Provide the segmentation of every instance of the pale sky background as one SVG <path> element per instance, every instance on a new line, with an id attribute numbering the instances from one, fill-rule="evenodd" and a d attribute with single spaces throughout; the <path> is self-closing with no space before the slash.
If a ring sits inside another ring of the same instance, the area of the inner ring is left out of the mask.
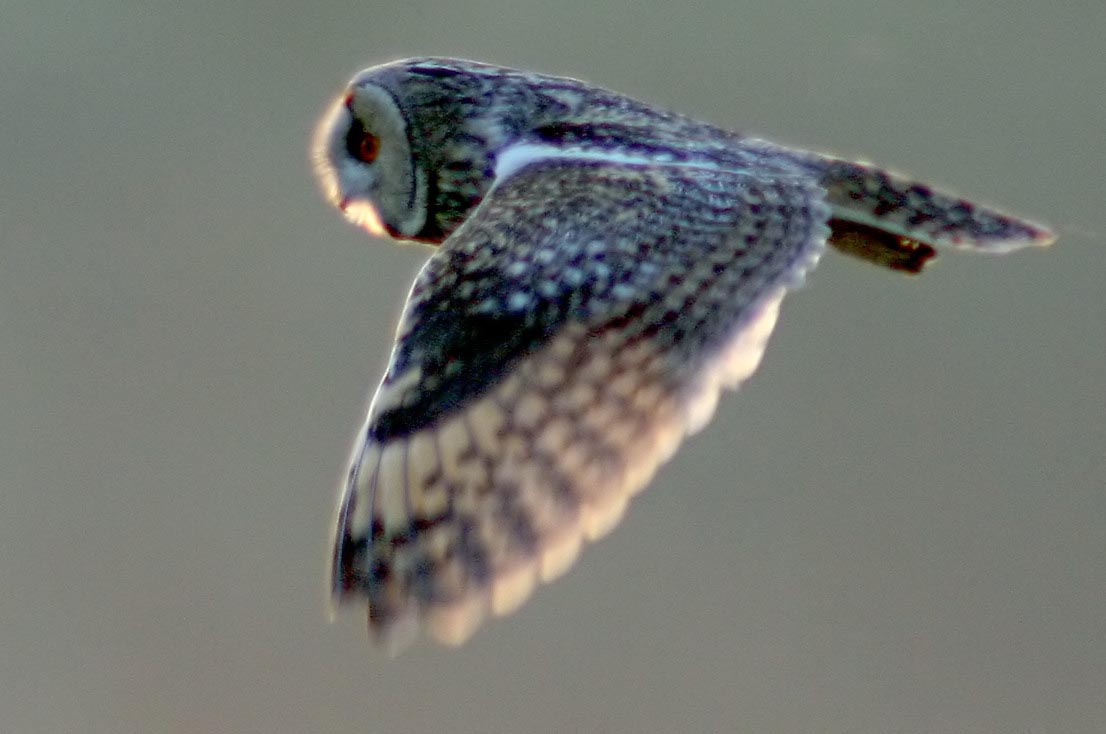
<path id="1" fill-rule="evenodd" d="M 7 733 L 299 732 L 1102 732 L 1106 709 L 1106 6 L 1099 0 L 1063 2 L 566 2 L 382 3 L 363 0 L 283 8 L 265 3 L 5 3 L 0 9 L 0 617 L 0 730 Z M 578 77 L 781 142 L 869 159 L 1057 227 L 1061 240 L 1052 249 L 992 258 L 947 254 L 915 281 L 829 253 L 804 290 L 790 296 L 759 374 L 721 404 L 715 421 L 661 472 L 612 536 L 588 550 L 571 573 L 455 652 L 422 642 L 394 661 L 368 644 L 360 612 L 328 622 L 324 567 L 338 481 L 369 390 L 383 369 L 401 300 L 426 251 L 369 240 L 320 200 L 308 163 L 307 142 L 317 116 L 355 71 L 372 64 L 415 54 L 455 55 Z"/>

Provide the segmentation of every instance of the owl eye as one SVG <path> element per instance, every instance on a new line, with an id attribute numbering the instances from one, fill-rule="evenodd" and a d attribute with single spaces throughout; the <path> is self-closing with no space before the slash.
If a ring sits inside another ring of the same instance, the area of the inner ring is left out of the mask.
<path id="1" fill-rule="evenodd" d="M 365 129 L 364 125 L 358 120 L 354 120 L 347 134 L 346 141 L 347 152 L 353 157 L 364 163 L 372 163 L 378 155 L 380 147 L 380 141 L 377 136 Z"/>

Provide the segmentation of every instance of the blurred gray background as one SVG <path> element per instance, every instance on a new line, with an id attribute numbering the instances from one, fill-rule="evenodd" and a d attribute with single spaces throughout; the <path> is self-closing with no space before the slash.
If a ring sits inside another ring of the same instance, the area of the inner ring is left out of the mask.
<path id="1" fill-rule="evenodd" d="M 47 732 L 1102 732 L 1106 718 L 1106 182 L 1104 3 L 891 2 L 383 3 L 363 0 L 288 10 L 261 3 L 5 3 L 0 10 L 0 653 L 0 730 L 17 734 Z M 947 254 L 916 281 L 829 253 L 805 289 L 790 296 L 761 370 L 663 470 L 611 537 L 588 550 L 572 572 L 455 652 L 422 642 L 394 661 L 368 645 L 360 612 L 328 622 L 324 572 L 338 479 L 368 394 L 384 364 L 402 297 L 427 251 L 369 240 L 321 202 L 308 164 L 307 139 L 322 108 L 360 67 L 415 54 L 455 55 L 583 78 L 716 122 L 792 144 L 873 160 L 1055 226 L 1062 237 L 1053 249 L 989 258 Z"/>

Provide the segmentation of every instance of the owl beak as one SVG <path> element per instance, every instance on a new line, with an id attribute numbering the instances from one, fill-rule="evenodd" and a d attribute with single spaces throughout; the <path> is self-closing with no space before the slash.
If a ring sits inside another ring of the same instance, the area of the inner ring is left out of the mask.
<path id="1" fill-rule="evenodd" d="M 347 220 L 364 229 L 374 236 L 383 238 L 387 238 L 391 236 L 384 224 L 378 211 L 374 205 L 367 201 L 345 196 L 338 200 L 338 205 Z"/>

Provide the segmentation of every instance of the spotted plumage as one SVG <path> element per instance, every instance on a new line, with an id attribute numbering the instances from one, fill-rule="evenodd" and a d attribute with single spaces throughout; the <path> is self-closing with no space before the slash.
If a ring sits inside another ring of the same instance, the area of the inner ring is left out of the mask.
<path id="1" fill-rule="evenodd" d="M 686 437 L 710 420 L 721 388 L 734 388 L 756 369 L 785 291 L 798 286 L 829 244 L 887 268 L 917 273 L 939 245 L 994 252 L 1052 242 L 1047 230 L 866 165 L 792 150 L 676 115 L 579 81 L 448 59 L 411 59 L 372 68 L 357 75 L 320 124 L 315 150 L 318 172 L 329 199 L 373 234 L 437 245 L 410 292 L 389 365 L 356 443 L 341 501 L 334 547 L 333 588 L 336 600 L 367 603 L 372 632 L 394 645 L 421 627 L 448 644 L 466 640 L 485 617 L 514 611 L 538 584 L 565 572 L 585 542 L 599 538 L 618 522 L 628 502 Z"/>

